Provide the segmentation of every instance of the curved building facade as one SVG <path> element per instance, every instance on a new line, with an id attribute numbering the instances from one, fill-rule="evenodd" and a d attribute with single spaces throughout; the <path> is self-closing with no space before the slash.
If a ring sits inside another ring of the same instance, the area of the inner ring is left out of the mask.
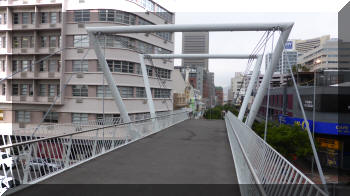
<path id="1" fill-rule="evenodd" d="M 101 0 L 97 1 L 89 0 L 8 0 L 0 2 L 0 77 L 4 78 L 13 74 L 15 75 L 1 83 L 0 96 L 0 129 L 3 134 L 10 134 L 17 129 L 32 128 L 39 124 L 50 105 L 55 102 L 52 112 L 44 119 L 44 124 L 61 123 L 81 123 L 106 117 L 119 117 L 119 111 L 116 106 L 97 60 L 95 53 L 90 44 L 85 27 L 91 26 L 140 25 L 174 24 L 174 15 L 156 2 L 149 0 L 117 0 L 113 1 Z M 149 111 L 139 61 L 139 53 L 172 53 L 174 49 L 173 33 L 157 33 L 146 34 L 100 35 L 99 41 L 114 79 L 117 84 L 127 110 L 135 119 L 141 118 Z M 172 79 L 171 74 L 174 68 L 173 61 L 165 60 L 153 60 L 153 62 L 147 60 L 146 64 L 155 105 L 157 112 L 173 110 L 172 97 Z"/>

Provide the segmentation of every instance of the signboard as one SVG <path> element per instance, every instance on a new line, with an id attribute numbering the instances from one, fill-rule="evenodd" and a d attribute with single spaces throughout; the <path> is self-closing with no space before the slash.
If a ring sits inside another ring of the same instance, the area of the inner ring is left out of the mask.
<path id="1" fill-rule="evenodd" d="M 3 120 L 4 116 L 3 110 L 0 110 L 0 120 Z"/>
<path id="2" fill-rule="evenodd" d="M 339 150 L 339 141 L 336 139 L 324 138 L 318 137 L 317 139 L 318 143 L 320 146 L 321 147 L 329 149 L 338 150 Z"/>
<path id="3" fill-rule="evenodd" d="M 338 135 L 350 135 L 350 124 L 345 124 L 347 123 L 342 124 L 336 123 L 315 121 L 315 133 L 321 134 Z M 283 124 L 292 125 L 296 125 L 300 126 L 305 129 L 306 125 L 306 124 L 302 118 L 298 118 L 290 117 L 282 115 L 279 115 L 279 122 Z M 312 120 L 308 120 L 310 130 L 312 131 L 313 129 L 313 122 Z"/>
<path id="4" fill-rule="evenodd" d="M 289 49 L 292 50 L 293 48 L 293 41 L 287 41 L 285 44 L 285 49 Z"/>

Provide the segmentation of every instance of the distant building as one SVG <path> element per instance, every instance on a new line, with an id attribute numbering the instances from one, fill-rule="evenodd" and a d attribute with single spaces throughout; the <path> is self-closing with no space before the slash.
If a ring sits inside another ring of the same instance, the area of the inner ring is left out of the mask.
<path id="1" fill-rule="evenodd" d="M 296 66 L 297 64 L 298 51 L 296 50 L 295 49 L 295 42 L 292 40 L 288 40 L 285 45 L 285 47 L 282 53 L 282 55 L 276 68 L 274 71 L 275 73 L 282 74 L 289 74 L 289 66 Z M 265 57 L 265 69 L 271 64 L 272 58 L 272 53 L 268 53 Z"/>
<path id="2" fill-rule="evenodd" d="M 183 32 L 182 35 L 182 53 L 185 54 L 208 54 L 209 52 L 209 32 Z M 181 61 L 183 62 L 183 66 L 196 67 L 201 66 L 199 67 L 203 67 L 204 70 L 208 70 L 208 59 L 185 59 Z"/>
<path id="3" fill-rule="evenodd" d="M 223 105 L 223 88 L 221 87 L 215 87 L 215 91 L 216 97 L 217 98 L 216 101 L 216 105 Z"/>
<path id="4" fill-rule="evenodd" d="M 329 40 L 324 41 L 321 45 L 309 51 L 298 57 L 298 63 L 301 67 L 305 67 L 307 69 L 311 71 L 319 70 L 332 69 L 337 69 L 338 67 L 338 39 L 334 38 Z"/>
<path id="5" fill-rule="evenodd" d="M 339 91 L 336 84 L 344 84 L 344 78 L 338 78 L 338 70 L 328 70 L 326 71 L 316 72 L 316 85 L 315 104 L 314 101 L 314 85 L 313 87 L 314 72 L 300 72 L 294 75 L 297 81 L 300 97 L 312 132 L 313 128 L 313 109 L 315 109 L 315 138 L 319 144 L 319 151 L 321 164 L 326 166 L 346 169 L 350 170 L 350 125 L 347 120 L 346 122 L 340 122 L 340 116 L 344 119 L 350 119 L 349 98 L 350 100 L 350 90 L 348 85 L 343 87 L 342 95 L 339 97 Z M 273 122 L 291 125 L 297 125 L 305 127 L 303 116 L 300 107 L 295 89 L 290 77 L 285 85 L 271 88 L 269 95 L 269 108 L 267 111 L 267 96 L 265 96 L 257 115 L 257 121 L 265 121 L 266 115 L 268 111 L 268 120 Z"/>
<path id="6" fill-rule="evenodd" d="M 186 68 L 190 68 L 189 78 L 189 82 L 194 88 L 199 90 L 203 101 L 207 107 L 211 107 L 215 105 L 215 94 L 214 77 L 214 73 L 208 71 L 208 59 L 183 59 L 182 62 L 181 70 L 182 74 Z M 184 32 L 182 35 L 182 50 L 183 54 L 208 54 L 209 50 L 209 32 Z"/>
<path id="7" fill-rule="evenodd" d="M 301 40 L 302 39 L 290 40 L 294 42 L 294 48 L 298 53 L 299 57 L 300 56 L 308 52 L 309 51 L 314 49 L 320 46 L 321 45 L 323 45 L 326 41 L 330 39 L 330 35 L 325 35 L 320 37 L 314 38 L 309 39 Z"/>

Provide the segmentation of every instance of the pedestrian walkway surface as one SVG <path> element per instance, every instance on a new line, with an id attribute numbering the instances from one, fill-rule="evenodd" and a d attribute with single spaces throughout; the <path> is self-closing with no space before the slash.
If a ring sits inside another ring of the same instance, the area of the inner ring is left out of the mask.
<path id="1" fill-rule="evenodd" d="M 99 157 L 82 164 L 41 182 L 40 184 L 237 184 L 236 173 L 228 139 L 225 124 L 223 120 L 187 120 L 169 128 Z M 17 193 L 29 191 L 39 185 L 35 185 Z"/>

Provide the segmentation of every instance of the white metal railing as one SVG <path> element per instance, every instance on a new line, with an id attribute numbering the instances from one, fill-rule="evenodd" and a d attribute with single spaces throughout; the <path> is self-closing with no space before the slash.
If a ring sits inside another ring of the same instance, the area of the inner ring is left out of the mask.
<path id="1" fill-rule="evenodd" d="M 228 112 L 225 117 L 225 121 L 236 170 L 238 181 L 240 185 L 240 190 L 242 195 L 301 195 L 328 195 L 320 187 L 313 182 L 261 138 L 251 129 L 230 112 Z M 245 184 L 252 184 L 249 186 L 243 184 Z"/>
<path id="2" fill-rule="evenodd" d="M 166 114 L 158 115 L 157 117 L 134 121 L 127 123 L 121 123 L 85 130 L 47 137 L 39 138 L 26 141 L 18 135 L 15 137 L 22 141 L 0 147 L 1 153 L 0 161 L 1 167 L 0 180 L 7 186 L 0 189 L 3 191 L 14 186 L 15 190 L 19 188 L 21 184 L 34 184 L 63 171 L 85 162 L 89 160 L 137 140 L 172 126 L 189 118 L 189 110 L 179 110 Z"/>

